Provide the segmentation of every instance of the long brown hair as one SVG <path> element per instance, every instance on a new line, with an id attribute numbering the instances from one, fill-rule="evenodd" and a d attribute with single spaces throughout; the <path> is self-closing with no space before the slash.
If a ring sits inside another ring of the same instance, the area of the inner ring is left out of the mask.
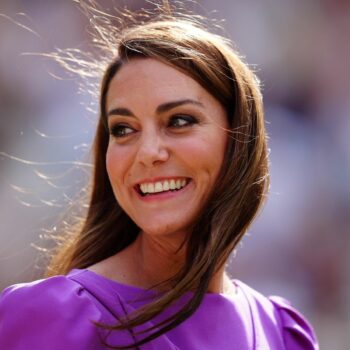
<path id="1" fill-rule="evenodd" d="M 265 197 L 268 186 L 268 159 L 261 93 L 258 80 L 255 75 L 244 62 L 226 39 L 209 31 L 195 20 L 185 17 L 165 14 L 146 23 L 134 23 L 116 34 L 115 28 L 110 28 L 115 38 L 107 43 L 114 46 L 113 59 L 105 71 L 101 85 L 100 100 L 100 113 L 93 145 L 93 175 L 87 215 L 65 238 L 64 243 L 59 245 L 48 269 L 48 275 L 65 274 L 74 268 L 85 268 L 111 256 L 122 250 L 134 241 L 140 230 L 117 203 L 106 170 L 106 154 L 109 137 L 106 119 L 106 98 L 111 80 L 122 66 L 134 57 L 156 58 L 184 72 L 198 82 L 225 107 L 230 127 L 228 145 L 220 175 L 208 201 L 200 214 L 186 243 L 186 259 L 184 265 L 178 274 L 171 279 L 172 288 L 157 299 L 115 325 L 98 325 L 113 330 L 131 329 L 152 319 L 177 300 L 188 291 L 194 292 L 192 299 L 176 313 L 161 323 L 147 330 L 143 339 L 127 346 L 111 347 L 117 349 L 126 349 L 141 345 L 158 337 L 178 325 L 194 313 L 199 306 L 214 274 L 225 262 L 247 230 L 257 213 Z M 108 23 L 106 24 L 101 34 L 108 33 Z M 103 45 L 103 35 L 98 45 Z"/>

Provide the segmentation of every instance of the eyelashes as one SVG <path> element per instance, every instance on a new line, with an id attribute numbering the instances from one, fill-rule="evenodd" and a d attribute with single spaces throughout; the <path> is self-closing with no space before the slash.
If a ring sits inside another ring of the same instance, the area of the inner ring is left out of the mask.
<path id="1" fill-rule="evenodd" d="M 193 125 L 198 123 L 198 119 L 192 116 L 188 115 L 175 115 L 170 117 L 168 121 L 166 126 L 172 130 L 176 131 L 177 130 L 185 129 Z M 123 138 L 128 136 L 138 131 L 138 130 L 132 127 L 126 123 L 116 123 L 110 127 L 109 131 L 111 135 L 117 138 Z"/>
<path id="2" fill-rule="evenodd" d="M 198 121 L 195 117 L 188 115 L 174 115 L 176 116 L 172 116 L 169 121 L 168 126 L 174 128 L 181 128 L 192 125 L 198 123 Z"/>
<path id="3" fill-rule="evenodd" d="M 118 138 L 125 137 L 134 132 L 135 132 L 135 130 L 129 126 L 124 124 L 115 124 L 117 125 L 113 125 L 110 129 L 110 135 L 111 135 Z"/>

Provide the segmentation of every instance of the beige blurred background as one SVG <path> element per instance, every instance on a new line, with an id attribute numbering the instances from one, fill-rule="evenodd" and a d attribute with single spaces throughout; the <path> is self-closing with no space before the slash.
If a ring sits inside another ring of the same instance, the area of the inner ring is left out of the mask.
<path id="1" fill-rule="evenodd" d="M 348 256 L 350 225 L 350 50 L 350 2 L 346 0 L 260 0 L 212 1 L 206 0 L 191 8 L 212 17 L 225 19 L 224 28 L 249 63 L 255 65 L 263 83 L 267 125 L 270 137 L 271 159 L 271 193 L 266 206 L 231 260 L 230 270 L 233 277 L 241 279 L 267 295 L 275 294 L 284 296 L 306 315 L 315 327 L 322 349 L 350 349 L 350 262 Z M 89 40 L 86 20 L 72 0 L 49 1 L 41 0 L 0 0 L 0 108 L 0 289 L 14 283 L 31 280 L 39 277 L 45 263 L 35 246 L 44 244 L 40 236 L 60 222 L 62 213 L 85 179 L 88 168 L 74 166 L 73 162 L 82 160 L 93 137 L 95 114 L 86 110 L 93 100 L 88 94 L 79 93 L 76 79 L 68 77 L 54 62 L 35 56 L 22 55 L 27 52 L 48 52 L 56 48 L 78 47 L 84 49 Z M 146 2 L 133 0 L 113 3 L 127 5 L 134 10 Z M 99 1 L 106 9 L 112 7 L 112 1 Z M 38 36 L 23 26 L 31 28 Z"/>

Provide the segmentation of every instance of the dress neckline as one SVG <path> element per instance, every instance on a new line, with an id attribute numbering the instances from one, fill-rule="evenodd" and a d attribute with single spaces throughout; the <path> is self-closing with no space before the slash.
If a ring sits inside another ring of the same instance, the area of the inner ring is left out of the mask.
<path id="1" fill-rule="evenodd" d="M 155 297 L 160 296 L 164 293 L 149 289 L 147 289 L 135 286 L 129 285 L 107 277 L 100 274 L 87 268 L 76 268 L 71 270 L 68 274 L 68 276 L 73 275 L 79 273 L 83 273 L 88 275 L 92 278 L 97 279 L 105 284 L 107 284 L 114 289 L 118 290 L 121 294 L 136 295 L 142 295 L 148 297 Z M 205 293 L 204 299 L 212 299 L 221 298 L 228 299 L 232 301 L 236 300 L 241 294 L 240 282 L 235 279 L 230 281 L 234 284 L 235 294 L 217 293 L 211 293 L 209 292 Z"/>

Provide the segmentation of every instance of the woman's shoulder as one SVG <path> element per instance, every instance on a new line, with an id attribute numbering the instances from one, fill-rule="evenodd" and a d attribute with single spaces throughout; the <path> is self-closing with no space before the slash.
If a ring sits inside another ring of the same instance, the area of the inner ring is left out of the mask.
<path id="1" fill-rule="evenodd" d="M 16 284 L 5 289 L 0 296 L 0 346 L 9 349 L 42 349 L 46 348 L 55 349 L 68 348 L 61 346 L 69 344 L 70 348 L 81 349 L 86 348 L 97 349 L 97 343 L 99 336 L 96 331 L 96 327 L 92 321 L 101 321 L 101 313 L 88 292 L 78 283 L 66 276 L 56 276 L 39 280 L 33 282 Z"/>
<path id="2" fill-rule="evenodd" d="M 267 297 L 244 283 L 240 281 L 236 281 L 248 301 L 252 317 L 256 339 L 262 339 L 271 334 L 271 338 L 274 332 L 278 331 L 282 339 L 285 348 L 289 350 L 315 350 L 319 349 L 317 339 L 314 331 L 311 325 L 305 317 L 287 300 L 279 296 L 271 296 Z"/>
<path id="3" fill-rule="evenodd" d="M 46 306 L 53 306 L 57 308 L 56 312 L 60 311 L 62 307 L 66 310 L 69 309 L 79 307 L 92 305 L 91 299 L 82 286 L 68 276 L 61 275 L 51 277 L 37 280 L 31 282 L 14 284 L 4 289 L 0 296 L 0 303 L 1 309 L 14 306 L 15 305 L 20 306 L 22 310 L 25 308 L 29 311 L 34 308 L 38 312 L 41 308 L 43 312 L 48 312 L 51 310 Z"/>

